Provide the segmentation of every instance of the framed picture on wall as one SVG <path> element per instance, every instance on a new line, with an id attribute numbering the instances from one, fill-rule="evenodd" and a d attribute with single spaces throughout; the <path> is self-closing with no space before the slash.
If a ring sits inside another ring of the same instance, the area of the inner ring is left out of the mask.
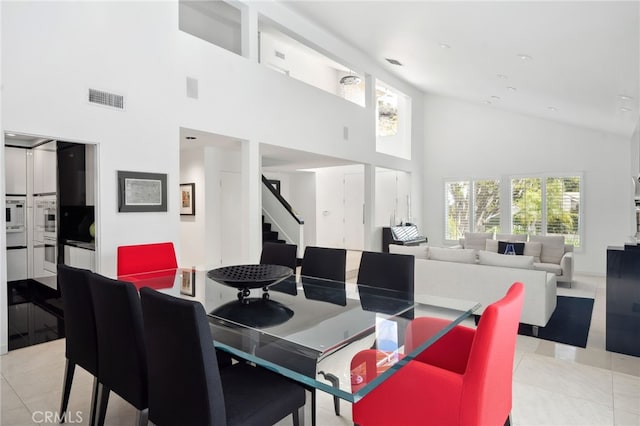
<path id="1" fill-rule="evenodd" d="M 180 210 L 180 215 L 195 215 L 195 183 L 185 183 L 180 185 L 180 203 L 181 201 Z"/>
<path id="2" fill-rule="evenodd" d="M 142 172 L 118 171 L 118 212 L 167 212 L 167 174 L 150 173 Z"/>

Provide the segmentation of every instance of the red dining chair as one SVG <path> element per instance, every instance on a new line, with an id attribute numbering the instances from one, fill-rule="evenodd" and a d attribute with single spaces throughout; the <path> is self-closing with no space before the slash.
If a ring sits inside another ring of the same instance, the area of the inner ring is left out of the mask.
<path id="1" fill-rule="evenodd" d="M 377 387 L 353 405 L 353 421 L 360 426 L 400 424 L 405 425 L 457 425 L 466 426 L 510 424 L 510 413 L 512 405 L 512 373 L 517 331 L 524 295 L 524 284 L 515 282 L 503 298 L 487 307 L 483 313 L 477 329 L 457 326 Z M 431 335 L 441 320 L 430 318 L 419 318 L 411 322 L 406 338 L 406 345 L 414 345 Z"/>
<path id="2" fill-rule="evenodd" d="M 177 267 L 177 262 L 173 242 L 163 242 L 159 243 L 121 246 L 117 247 L 117 270 L 118 278 L 131 282 L 138 288 L 135 277 L 123 277 L 134 274 L 145 274 L 145 285 L 156 289 L 167 288 L 173 286 L 175 275 L 174 271 Z"/>

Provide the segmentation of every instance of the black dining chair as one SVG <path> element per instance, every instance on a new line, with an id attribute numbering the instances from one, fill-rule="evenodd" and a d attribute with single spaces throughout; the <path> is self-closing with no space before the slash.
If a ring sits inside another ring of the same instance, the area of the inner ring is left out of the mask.
<path id="1" fill-rule="evenodd" d="M 61 404 L 59 413 L 63 415 L 61 422 L 65 421 L 64 415 L 67 410 L 76 364 L 94 376 L 92 390 L 90 414 L 90 424 L 93 425 L 95 416 L 98 381 L 98 362 L 96 328 L 93 304 L 89 283 L 91 272 L 87 270 L 72 267 L 60 264 L 57 269 L 57 280 L 63 305 L 65 334 L 65 355 L 66 361 Z"/>
<path id="2" fill-rule="evenodd" d="M 414 280 L 415 258 L 411 255 L 364 251 L 362 254 L 357 279 L 357 283 L 370 287 L 384 289 L 394 290 L 399 298 L 414 301 Z"/>
<path id="3" fill-rule="evenodd" d="M 340 282 L 344 282 L 346 278 L 346 249 L 306 246 L 301 267 L 301 275 L 305 280 L 305 277 L 311 277 L 318 278 Z M 339 379 L 335 375 L 318 372 L 335 387 L 339 387 Z M 340 407 L 339 398 L 334 395 L 334 410 L 336 415 L 340 415 Z M 312 394 L 312 406 L 315 407 L 315 390 L 311 390 Z M 322 285 L 320 280 L 314 280 L 314 285 L 318 287 Z"/>
<path id="4" fill-rule="evenodd" d="M 301 267 L 301 275 L 306 276 L 320 278 L 342 282 L 345 282 L 346 272 L 346 250 L 342 249 L 306 246 Z"/>
<path id="5" fill-rule="evenodd" d="M 145 326 L 144 330 L 149 370 L 149 420 L 158 425 L 272 425 L 292 413 L 294 425 L 298 425 L 305 401 L 305 392 L 303 387 L 273 372 L 241 362 L 223 369 L 218 368 L 211 330 L 204 309 L 200 303 L 173 297 L 149 288 L 141 288 L 140 295 Z M 167 350 L 167 343 L 171 341 L 171 350 Z"/>
<path id="6" fill-rule="evenodd" d="M 113 391 L 138 410 L 136 422 L 139 426 L 147 425 L 148 409 L 147 361 L 144 341 L 142 313 L 138 293 L 134 285 L 128 282 L 111 279 L 94 273 L 90 279 L 90 284 L 95 313 L 98 349 L 98 404 L 96 418 L 99 426 L 104 424 L 110 392 Z M 164 351 L 174 348 L 174 343 L 166 339 Z"/>
<path id="7" fill-rule="evenodd" d="M 297 288 L 295 275 L 297 264 L 297 246 L 292 244 L 268 242 L 264 242 L 260 260 L 260 264 L 272 264 L 284 266 L 291 268 L 294 272 L 293 276 L 271 286 L 269 289 L 290 294 L 297 295 Z"/>
<path id="8" fill-rule="evenodd" d="M 264 242 L 260 260 L 260 264 L 272 264 L 284 266 L 291 268 L 295 272 L 297 264 L 297 246 L 292 244 L 268 242 Z"/>
<path id="9" fill-rule="evenodd" d="M 357 279 L 360 299 L 363 309 L 383 313 L 397 312 L 397 308 L 415 300 L 414 279 L 415 257 L 411 255 L 364 251 L 362 254 Z M 390 319 L 397 324 L 397 331 L 396 340 L 393 344 L 400 346 L 404 344 L 406 321 L 401 319 Z M 397 317 L 411 320 L 416 316 L 412 307 Z M 379 296 L 395 298 L 396 302 L 392 300 L 384 300 Z M 374 348 L 384 344 L 383 342 L 375 342 Z M 392 294 L 389 290 L 393 290 Z"/>

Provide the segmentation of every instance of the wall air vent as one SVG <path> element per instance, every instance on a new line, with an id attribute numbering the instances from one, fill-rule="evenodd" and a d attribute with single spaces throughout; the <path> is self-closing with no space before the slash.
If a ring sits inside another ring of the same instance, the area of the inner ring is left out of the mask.
<path id="1" fill-rule="evenodd" d="M 285 60 L 285 54 L 279 51 L 275 51 L 275 56 L 283 60 Z"/>
<path id="2" fill-rule="evenodd" d="M 120 109 L 124 109 L 124 98 L 123 96 L 110 93 L 94 89 L 89 89 L 89 102 L 92 103 L 115 108 Z"/>

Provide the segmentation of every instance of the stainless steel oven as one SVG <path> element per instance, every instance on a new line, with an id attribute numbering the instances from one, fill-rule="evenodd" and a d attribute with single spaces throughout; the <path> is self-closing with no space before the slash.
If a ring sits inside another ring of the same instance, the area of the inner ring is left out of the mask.
<path id="1" fill-rule="evenodd" d="M 43 242 L 45 238 L 57 238 L 57 204 L 55 196 L 46 196 L 42 197 L 37 197 L 34 202 L 35 206 L 35 226 L 34 241 Z"/>

